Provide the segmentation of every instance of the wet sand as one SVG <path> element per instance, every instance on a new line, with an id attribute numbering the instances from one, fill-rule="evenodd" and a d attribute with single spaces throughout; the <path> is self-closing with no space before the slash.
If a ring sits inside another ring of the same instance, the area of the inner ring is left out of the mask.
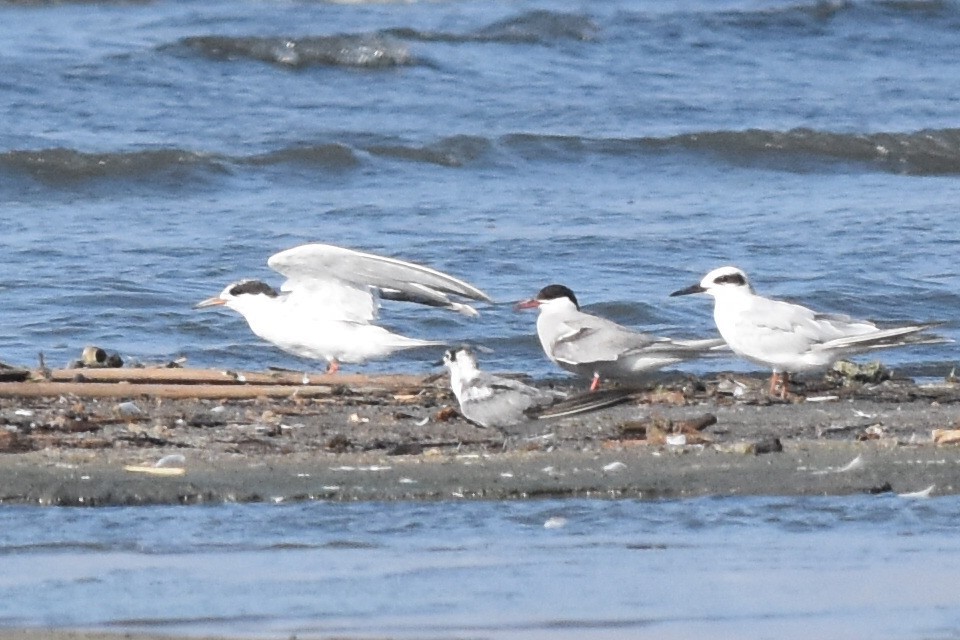
<path id="1" fill-rule="evenodd" d="M 932 495 L 960 493 L 960 445 L 934 443 L 933 431 L 960 428 L 960 386 L 948 382 L 918 385 L 907 379 L 864 384 L 842 380 L 812 381 L 785 402 L 768 398 L 761 376 L 719 374 L 700 379 L 669 375 L 637 392 L 628 403 L 592 414 L 555 421 L 532 421 L 508 435 L 463 421 L 444 380 L 409 376 L 312 376 L 308 385 L 291 385 L 289 379 L 258 386 L 252 373 L 221 387 L 172 383 L 94 383 L 91 372 L 62 385 L 51 380 L 0 384 L 0 503 L 43 505 L 120 505 L 317 500 L 513 499 L 570 496 L 660 498 L 713 495 L 839 495 L 863 492 L 916 492 L 932 487 Z M 539 382 L 577 394 L 576 380 Z"/>

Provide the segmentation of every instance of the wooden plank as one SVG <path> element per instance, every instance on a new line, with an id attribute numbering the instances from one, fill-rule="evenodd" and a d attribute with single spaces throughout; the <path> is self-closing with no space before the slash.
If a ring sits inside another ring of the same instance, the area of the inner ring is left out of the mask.
<path id="1" fill-rule="evenodd" d="M 297 396 L 302 397 L 320 397 L 333 395 L 335 387 L 327 385 L 239 385 L 199 384 L 135 384 L 104 382 L 22 382 L 18 383 L 0 383 L 0 398 L 73 396 L 92 398 L 122 398 L 145 397 L 181 399 L 245 399 L 261 397 L 284 398 Z"/>
<path id="2" fill-rule="evenodd" d="M 143 384 L 176 384 L 241 385 L 245 384 L 268 385 L 304 386 L 305 375 L 309 385 L 376 386 L 389 388 L 418 387 L 426 383 L 429 377 L 403 374 L 372 376 L 360 374 L 342 374 L 283 372 L 254 372 L 211 369 L 190 369 L 154 367 L 150 368 L 93 368 L 61 369 L 50 371 L 46 380 L 56 382 L 97 383 L 101 382 Z M 41 378 L 39 372 L 35 372 L 34 377 Z"/>

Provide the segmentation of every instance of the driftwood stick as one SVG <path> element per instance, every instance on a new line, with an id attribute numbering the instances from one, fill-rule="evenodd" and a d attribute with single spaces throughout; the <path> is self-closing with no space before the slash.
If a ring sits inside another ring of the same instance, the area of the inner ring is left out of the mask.
<path id="1" fill-rule="evenodd" d="M 199 384 L 138 384 L 99 382 L 21 382 L 17 383 L 0 383 L 0 398 L 72 396 L 94 398 L 123 398 L 144 397 L 186 399 L 241 399 L 263 397 L 319 397 L 333 395 L 335 388 L 328 385 L 245 385 Z"/>
<path id="2" fill-rule="evenodd" d="M 53 370 L 46 379 L 36 374 L 32 380 L 0 382 L 0 398 L 29 397 L 52 397 L 67 396 L 109 398 L 147 397 L 189 399 L 244 399 L 262 397 L 284 398 L 289 397 L 316 397 L 333 396 L 343 393 L 350 395 L 415 394 L 430 383 L 426 376 L 398 375 L 369 376 L 358 374 L 308 374 L 308 384 L 303 384 L 304 374 L 284 372 L 257 373 L 199 369 L 135 368 L 101 369 L 83 369 Z"/>
<path id="3" fill-rule="evenodd" d="M 136 384 L 223 385 L 269 385 L 304 386 L 304 378 L 308 381 L 307 385 L 372 386 L 391 388 L 418 387 L 424 384 L 427 376 L 399 375 L 370 376 L 359 374 L 341 374 L 282 372 L 253 372 L 211 369 L 184 369 L 156 367 L 152 368 L 102 368 L 59 369 L 51 371 L 48 379 L 53 382 L 98 383 L 113 383 L 124 382 Z"/>

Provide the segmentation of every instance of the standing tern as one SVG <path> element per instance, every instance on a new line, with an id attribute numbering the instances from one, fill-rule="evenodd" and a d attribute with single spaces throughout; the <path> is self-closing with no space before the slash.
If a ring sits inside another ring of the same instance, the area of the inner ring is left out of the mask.
<path id="1" fill-rule="evenodd" d="M 927 344 L 945 342 L 941 337 L 917 334 L 937 324 L 919 324 L 883 329 L 868 321 L 852 319 L 848 316 L 819 313 L 806 307 L 757 295 L 744 272 L 732 265 L 710 271 L 698 284 L 673 292 L 671 296 L 705 293 L 715 298 L 714 319 L 721 336 L 735 353 L 750 361 L 773 369 L 769 392 L 774 395 L 779 386 L 781 399 L 786 396 L 786 386 L 790 373 L 825 369 L 842 357 L 875 349 L 912 344 Z"/>
<path id="2" fill-rule="evenodd" d="M 277 253 L 269 258 L 267 265 L 287 278 L 279 291 L 259 280 L 244 280 L 230 284 L 217 296 L 200 302 L 195 308 L 226 306 L 242 314 L 255 334 L 285 351 L 304 358 L 324 359 L 329 363 L 327 373 L 335 373 L 342 363 L 357 363 L 386 356 L 397 350 L 446 344 L 442 342 L 405 337 L 373 324 L 377 317 L 381 299 L 411 302 L 452 310 L 468 316 L 479 315 L 474 308 L 449 296 L 455 296 L 469 300 L 491 302 L 490 297 L 472 285 L 431 268 L 395 259 L 325 244 L 306 244 Z"/>
<path id="3" fill-rule="evenodd" d="M 573 291 L 566 286 L 553 284 L 540 290 L 534 298 L 519 302 L 516 309 L 538 308 L 537 331 L 540 342 L 547 357 L 561 368 L 585 377 L 592 377 L 591 391 L 595 391 L 603 378 L 624 379 L 633 378 L 643 372 L 657 369 L 686 360 L 706 355 L 723 347 L 724 341 L 719 339 L 691 340 L 677 340 L 637 332 L 607 319 L 583 312 Z"/>
<path id="4" fill-rule="evenodd" d="M 567 399 L 555 392 L 536 388 L 518 381 L 484 372 L 478 368 L 475 354 L 468 346 L 446 351 L 443 358 L 443 364 L 449 371 L 451 388 L 458 401 L 461 414 L 470 421 L 484 427 L 493 427 L 505 432 L 505 428 L 512 427 L 537 419 L 558 418 L 586 413 L 613 406 L 628 400 L 633 391 L 626 389 L 614 389 L 603 392 L 584 394 Z"/>

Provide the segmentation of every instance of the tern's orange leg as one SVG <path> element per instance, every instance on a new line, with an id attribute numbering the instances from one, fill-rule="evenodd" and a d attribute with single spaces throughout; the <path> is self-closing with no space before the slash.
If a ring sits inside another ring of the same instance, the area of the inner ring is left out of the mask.
<path id="1" fill-rule="evenodd" d="M 601 385 L 601 380 L 599 374 L 595 372 L 590 386 L 589 391 L 593 392 L 598 390 Z"/>
<path id="2" fill-rule="evenodd" d="M 785 399 L 787 394 L 787 386 L 789 378 L 789 374 L 786 372 L 774 372 L 771 377 L 769 392 L 771 396 L 778 396 L 782 399 Z"/>
<path id="3" fill-rule="evenodd" d="M 334 359 L 329 362 L 328 367 L 326 371 L 327 374 L 334 374 L 338 372 L 340 368 L 340 364 L 338 360 Z"/>

